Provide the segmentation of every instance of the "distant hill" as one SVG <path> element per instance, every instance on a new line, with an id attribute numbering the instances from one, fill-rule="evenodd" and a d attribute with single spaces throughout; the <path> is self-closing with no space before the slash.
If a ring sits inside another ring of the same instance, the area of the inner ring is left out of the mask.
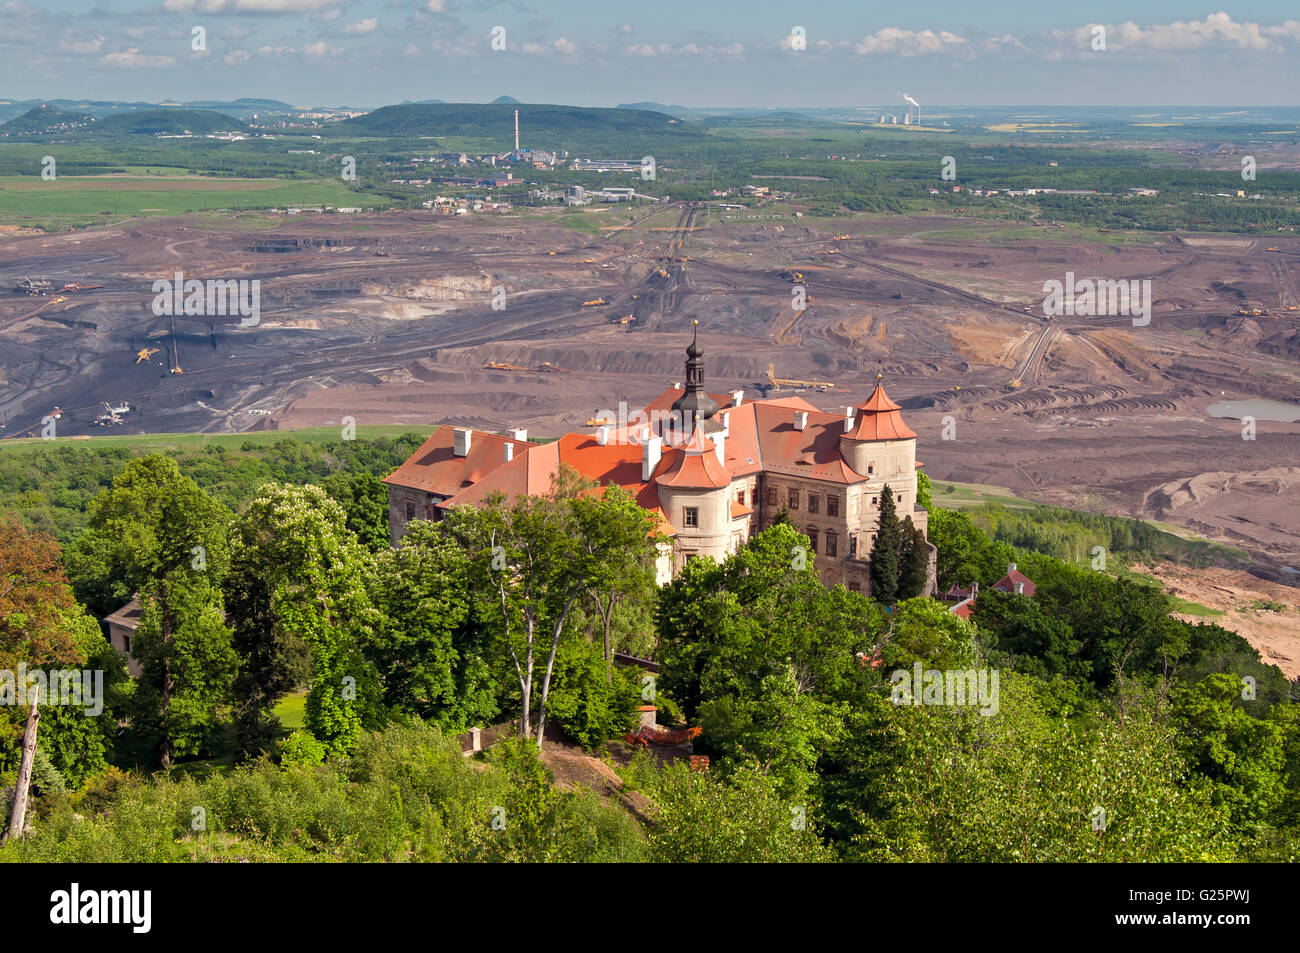
<path id="1" fill-rule="evenodd" d="M 323 132 L 341 135 L 381 136 L 443 136 L 498 140 L 503 146 L 513 142 L 514 106 L 507 104 L 412 104 L 382 107 L 363 116 L 328 125 Z M 553 147 L 562 142 L 568 147 L 585 138 L 594 141 L 600 137 L 697 138 L 706 135 L 697 128 L 661 113 L 640 110 L 529 104 L 520 106 L 521 138 L 526 145 Z"/>
<path id="2" fill-rule="evenodd" d="M 224 114 L 210 110 L 175 108 L 165 108 L 117 114 L 97 121 L 90 130 L 95 136 L 124 135 L 190 134 L 203 135 L 225 132 L 238 132 L 247 131 L 247 126 L 238 120 Z"/>
<path id="3" fill-rule="evenodd" d="M 683 106 L 671 106 L 656 102 L 647 101 L 627 104 L 618 104 L 615 108 L 621 109 L 657 112 L 672 116 L 686 116 L 692 114 L 693 110 Z"/>
<path id="4" fill-rule="evenodd" d="M 0 125 L 0 136 L 10 137 L 27 136 L 37 136 L 61 133 L 84 127 L 93 121 L 89 115 L 63 110 L 47 104 L 42 104 Z"/>
<path id="5" fill-rule="evenodd" d="M 521 105 L 521 101 L 518 100 L 511 96 L 503 95 L 492 101 L 492 104 L 497 105 Z"/>

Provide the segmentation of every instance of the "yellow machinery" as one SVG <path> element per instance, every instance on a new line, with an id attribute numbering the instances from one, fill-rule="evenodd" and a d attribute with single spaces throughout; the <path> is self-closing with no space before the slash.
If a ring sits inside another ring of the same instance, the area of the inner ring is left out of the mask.
<path id="1" fill-rule="evenodd" d="M 583 302 L 582 307 L 600 306 L 608 303 L 604 298 L 597 298 L 592 300 Z"/>
<path id="2" fill-rule="evenodd" d="M 794 379 L 780 379 L 775 377 L 774 367 L 773 363 L 769 363 L 767 374 L 768 381 L 774 387 L 791 387 L 829 389 L 835 386 L 833 382 L 800 380 Z"/>
<path id="3" fill-rule="evenodd" d="M 159 352 L 159 348 L 141 348 L 138 353 L 136 364 L 149 360 L 153 355 Z"/>

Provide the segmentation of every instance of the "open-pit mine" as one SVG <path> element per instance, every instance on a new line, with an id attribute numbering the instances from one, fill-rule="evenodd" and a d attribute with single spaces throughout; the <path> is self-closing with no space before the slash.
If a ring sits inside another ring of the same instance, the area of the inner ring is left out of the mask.
<path id="1" fill-rule="evenodd" d="M 1234 544 L 1278 568 L 1300 566 L 1300 422 L 1262 408 L 1294 407 L 1300 389 L 1300 239 L 1137 233 L 1086 236 L 1063 229 L 979 225 L 957 218 L 872 215 L 829 222 L 728 220 L 716 209 L 679 204 L 573 212 L 575 227 L 541 216 L 439 216 L 429 213 L 154 219 L 70 234 L 0 234 L 0 413 L 6 438 L 39 437 L 53 420 L 58 438 L 105 432 L 226 432 L 342 423 L 524 427 L 540 437 L 583 427 L 598 409 L 648 400 L 678 378 L 691 321 L 699 320 L 710 392 L 795 393 L 829 410 L 860 401 L 880 372 L 920 435 L 919 452 L 932 477 L 1005 486 L 1033 500 L 1164 520 Z M 1044 284 L 1067 275 L 1151 280 L 1151 321 L 1140 326 L 1128 317 L 1044 316 Z M 155 314 L 153 283 L 180 271 L 189 279 L 260 282 L 260 314 Z"/>

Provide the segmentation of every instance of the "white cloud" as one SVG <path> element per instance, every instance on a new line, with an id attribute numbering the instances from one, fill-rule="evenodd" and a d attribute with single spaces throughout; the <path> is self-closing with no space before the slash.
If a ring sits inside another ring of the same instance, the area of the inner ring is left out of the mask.
<path id="1" fill-rule="evenodd" d="M 931 30 L 913 31 L 887 27 L 879 30 L 855 44 L 854 49 L 859 55 L 892 54 L 907 56 L 947 52 L 966 47 L 967 40 L 946 30 L 935 32 Z"/>
<path id="2" fill-rule="evenodd" d="M 535 43 L 529 42 L 521 44 L 520 48 L 523 53 L 535 55 L 545 55 L 572 58 L 576 57 L 579 52 L 579 46 L 563 37 L 548 43 Z"/>
<path id="3" fill-rule="evenodd" d="M 633 32 L 633 28 L 630 23 L 624 23 L 615 28 L 615 31 L 622 34 L 629 34 Z"/>
<path id="4" fill-rule="evenodd" d="M 316 15 L 316 18 L 319 22 L 330 23 L 338 19 L 343 16 L 343 11 L 339 9 L 328 9 Z"/>
<path id="5" fill-rule="evenodd" d="M 369 33 L 377 29 L 379 22 L 377 18 L 366 18 L 344 27 L 343 33 L 349 35 L 356 35 Z"/>
<path id="6" fill-rule="evenodd" d="M 441 13 L 445 12 L 446 6 L 445 0 L 429 0 L 426 4 L 426 9 L 432 13 Z"/>
<path id="7" fill-rule="evenodd" d="M 105 37 L 99 36 L 91 40 L 79 41 L 61 40 L 59 45 L 61 50 L 81 55 L 98 53 L 105 42 Z"/>
<path id="8" fill-rule="evenodd" d="M 624 53 L 631 56 L 651 57 L 660 56 L 666 56 L 672 52 L 672 48 L 670 44 L 663 43 L 657 46 L 649 44 L 635 44 L 629 45 L 624 48 Z"/>
<path id="9" fill-rule="evenodd" d="M 237 49 L 228 53 L 223 56 L 223 61 L 228 65 L 232 66 L 240 64 L 249 60 L 251 55 L 248 51 L 241 49 Z"/>
<path id="10" fill-rule="evenodd" d="M 203 14 L 251 13 L 283 14 L 313 12 L 335 6 L 338 0 L 164 0 L 163 8 L 168 12 L 195 12 Z"/>
<path id="11" fill-rule="evenodd" d="M 304 47 L 303 54 L 309 57 L 318 58 L 330 55 L 336 55 L 344 52 L 344 50 L 334 47 L 330 47 L 325 41 L 321 41 Z"/>
<path id="12" fill-rule="evenodd" d="M 1195 50 L 1219 47 L 1257 52 L 1280 52 L 1283 48 L 1277 40 L 1300 40 L 1300 22 L 1289 20 L 1278 26 L 1265 26 L 1249 21 L 1236 21 L 1226 12 L 1217 12 L 1202 19 L 1141 26 L 1131 21 L 1115 25 L 1087 24 L 1074 29 L 1053 31 L 1053 35 L 1071 42 L 1082 49 L 1091 50 L 1094 33 L 1098 26 L 1105 26 L 1107 50 L 1145 50 L 1163 52 Z"/>
<path id="13" fill-rule="evenodd" d="M 257 49 L 257 54 L 262 57 L 288 55 L 295 53 L 294 47 L 279 46 L 273 47 L 265 44 Z"/>
<path id="14" fill-rule="evenodd" d="M 125 51 L 108 54 L 103 58 L 103 62 L 115 66 L 125 68 L 150 68 L 165 67 L 175 65 L 176 61 L 173 57 L 165 55 L 155 55 L 141 54 L 138 49 L 133 48 Z"/>

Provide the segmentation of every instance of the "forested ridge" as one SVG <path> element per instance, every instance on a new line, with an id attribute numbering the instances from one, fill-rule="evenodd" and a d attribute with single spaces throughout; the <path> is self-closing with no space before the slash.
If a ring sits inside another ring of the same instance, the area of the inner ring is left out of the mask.
<path id="1" fill-rule="evenodd" d="M 0 670 L 88 668 L 105 672 L 102 714 L 54 704 L 42 709 L 28 831 L 0 847 L 0 860 L 855 861 L 1295 860 L 1300 829 L 1300 721 L 1292 684 L 1242 638 L 1218 625 L 1177 620 L 1161 588 L 1009 541 L 1051 548 L 1060 525 L 1089 525 L 1102 546 L 1145 548 L 1148 530 L 1061 511 L 1022 513 L 987 532 L 971 516 L 932 505 L 928 535 L 938 550 L 938 587 L 981 585 L 970 620 L 914 592 L 909 525 L 897 524 L 896 578 L 872 580 L 877 599 L 820 583 L 801 533 L 779 520 L 722 563 L 694 559 L 664 588 L 654 586 L 655 523 L 625 494 L 564 473 L 548 494 L 457 509 L 439 523 L 415 523 L 396 549 L 388 546 L 383 478 L 420 440 L 411 438 L 188 451 L 170 456 L 69 447 L 0 457 Z M 693 751 L 710 758 L 707 771 L 638 754 L 617 769 L 641 812 L 594 793 L 557 788 L 538 754 L 539 738 L 562 738 L 598 754 L 635 727 L 648 700 L 665 728 L 699 728 Z M 996 674 L 995 696 L 979 706 L 923 691 L 900 695 L 899 676 L 918 671 Z M 96 621 L 135 594 L 143 609 L 132 652 L 142 669 L 132 678 Z M 0 790 L 14 787 L 28 707 L 0 704 Z M 519 737 L 464 759 L 457 732 L 513 720 Z M 990 590 L 1012 561 L 1038 586 L 1032 597 Z M 280 720 L 285 698 L 306 690 L 303 726 L 288 731 Z M 614 663 L 622 652 L 656 659 L 658 676 Z"/>

